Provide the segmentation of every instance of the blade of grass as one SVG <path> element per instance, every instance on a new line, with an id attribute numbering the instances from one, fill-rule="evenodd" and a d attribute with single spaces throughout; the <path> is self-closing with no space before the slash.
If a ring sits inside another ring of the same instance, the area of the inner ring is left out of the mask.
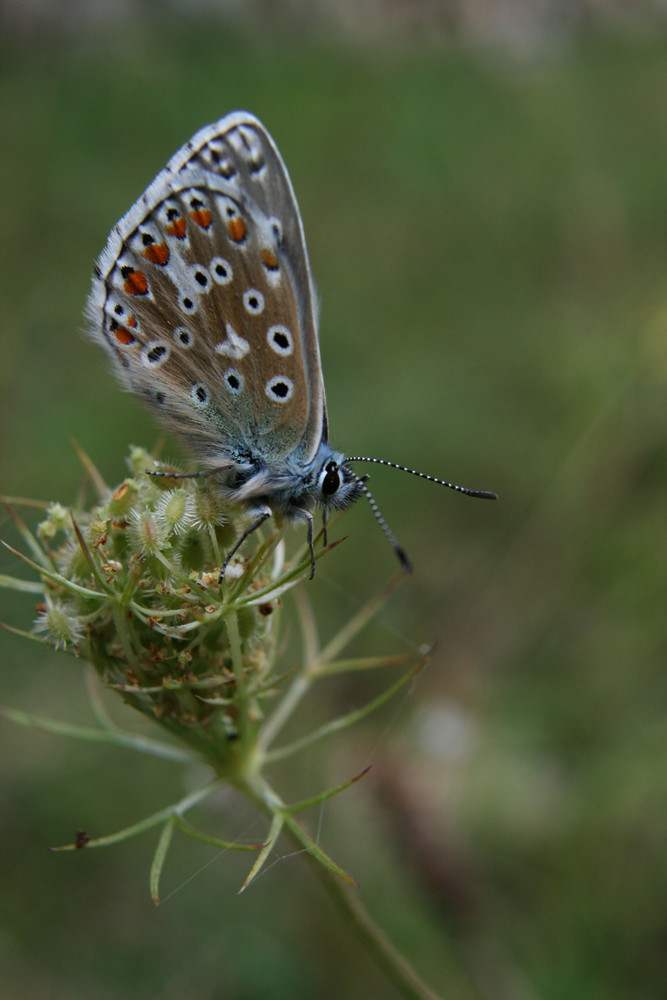
<path id="1" fill-rule="evenodd" d="M 38 594 L 43 594 L 44 586 L 38 581 L 29 581 L 0 574 L 0 587 L 4 587 L 8 589 L 12 589 L 17 591 Z"/>
<path id="2" fill-rule="evenodd" d="M 414 678 L 424 667 L 426 660 L 425 658 L 376 698 L 365 705 L 320 727 L 301 739 L 267 753 L 266 758 L 267 763 L 273 763 L 287 758 L 314 745 L 352 725 L 369 715 L 380 707 Z"/>
<path id="3" fill-rule="evenodd" d="M 211 846 L 224 850 L 235 851 L 256 851 L 261 850 L 265 847 L 265 843 L 259 844 L 244 844 L 232 841 L 228 841 L 209 835 L 193 826 L 179 815 L 174 815 L 174 821 L 178 828 L 191 837 Z"/>
<path id="4" fill-rule="evenodd" d="M 169 806 L 147 817 L 140 821 L 112 834 L 88 840 L 85 844 L 86 848 L 94 848 L 106 846 L 120 842 L 154 827 L 174 816 L 180 816 L 194 806 L 209 796 L 223 784 L 222 780 L 217 778 L 186 796 L 179 802 Z M 51 848 L 52 851 L 70 851 L 80 849 L 80 844 L 72 843 Z"/>
<path id="5" fill-rule="evenodd" d="M 374 616 L 380 608 L 406 578 L 405 572 L 400 570 L 365 604 L 320 652 L 319 660 L 322 665 L 335 659 L 338 654 L 363 628 Z"/>
<path id="6" fill-rule="evenodd" d="M 39 544 L 34 536 L 10 504 L 7 499 L 0 494 L 0 499 L 24 541 L 32 552 L 35 559 L 41 566 L 47 567 L 52 564 L 46 553 Z"/>
<path id="7" fill-rule="evenodd" d="M 285 821 L 284 816 L 280 813 L 275 813 L 272 819 L 267 840 L 238 892 L 240 894 L 246 890 L 262 869 L 274 846 L 279 836 Z"/>
<path id="8" fill-rule="evenodd" d="M 88 475 L 101 501 L 105 500 L 110 491 L 98 470 L 90 458 L 74 437 L 70 437 L 72 445 L 77 455 Z"/>
<path id="9" fill-rule="evenodd" d="M 106 743 L 144 753 L 163 759 L 181 763 L 189 763 L 196 759 L 195 755 L 177 747 L 144 736 L 113 730 L 76 726 L 54 720 L 33 716 L 18 710 L 0 706 L 0 715 L 16 723 L 32 729 L 54 735 L 92 742 Z"/>
<path id="10" fill-rule="evenodd" d="M 59 574 L 51 571 L 27 557 L 4 541 L 0 540 L 0 543 L 17 558 L 36 571 L 40 576 L 44 576 L 52 582 L 81 596 L 101 600 L 106 596 L 105 594 L 82 587 L 63 577 Z"/>
<path id="11" fill-rule="evenodd" d="M 298 812 L 303 811 L 313 806 L 318 805 L 330 798 L 331 798 L 345 790 L 365 776 L 370 770 L 372 765 L 368 765 L 366 768 L 349 780 L 333 788 L 329 789 L 310 798 L 284 807 L 285 812 L 293 815 Z"/>
<path id="12" fill-rule="evenodd" d="M 152 899 L 155 905 L 159 905 L 159 887 L 160 879 L 168 851 L 172 839 L 175 824 L 173 815 L 170 815 L 160 834 L 151 866 L 149 879 L 150 893 Z"/>

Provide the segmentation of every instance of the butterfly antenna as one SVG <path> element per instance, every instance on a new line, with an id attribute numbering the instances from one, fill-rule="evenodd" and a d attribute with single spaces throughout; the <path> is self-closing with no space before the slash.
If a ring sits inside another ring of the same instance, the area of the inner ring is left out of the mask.
<path id="1" fill-rule="evenodd" d="M 366 477 L 359 477 L 350 470 L 348 470 L 354 479 L 358 484 L 368 500 L 375 517 L 395 552 L 401 564 L 406 572 L 411 573 L 413 568 L 411 561 L 404 550 L 399 544 L 380 511 L 378 506 L 374 498 L 365 483 Z"/>
<path id="2" fill-rule="evenodd" d="M 478 490 L 454 484 L 443 480 L 436 477 L 425 474 L 396 463 L 381 459 L 368 457 L 357 456 L 345 458 L 345 463 L 354 462 L 367 462 L 381 465 L 406 472 L 412 475 L 444 486 L 453 490 L 469 496 L 486 499 L 498 499 L 498 495 L 493 491 Z M 380 520 L 382 519 L 376 514 Z"/>

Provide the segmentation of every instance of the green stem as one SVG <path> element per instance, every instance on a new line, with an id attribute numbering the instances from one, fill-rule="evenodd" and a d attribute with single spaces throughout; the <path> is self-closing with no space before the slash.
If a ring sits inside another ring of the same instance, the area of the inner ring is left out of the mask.
<path id="1" fill-rule="evenodd" d="M 249 734 L 249 711 L 246 681 L 243 662 L 241 641 L 238 626 L 236 611 L 233 607 L 230 612 L 225 615 L 225 623 L 227 630 L 234 674 L 236 683 L 236 699 L 238 707 L 238 726 L 241 745 L 247 750 Z"/>
<path id="2" fill-rule="evenodd" d="M 412 1000 L 442 1000 L 442 996 L 431 989 L 424 981 L 373 919 L 361 900 L 359 890 L 347 885 L 308 854 L 307 856 L 317 876 L 329 895 L 341 912 L 346 922 L 401 993 Z"/>
<path id="3" fill-rule="evenodd" d="M 327 867 L 313 854 L 302 849 L 311 839 L 293 815 L 285 814 L 284 829 L 305 856 L 326 890 L 344 916 L 346 923 L 354 932 L 362 944 L 405 997 L 409 1000 L 443 1000 L 440 995 L 431 990 L 374 920 L 364 905 L 358 889 L 349 885 L 333 870 Z M 276 810 L 281 811 L 284 805 L 264 780 L 255 775 L 237 783 L 236 787 L 247 795 L 266 815 L 276 818 Z"/>
<path id="4" fill-rule="evenodd" d="M 296 676 L 287 692 L 280 701 L 270 717 L 264 722 L 258 738 L 258 747 L 262 752 L 266 752 L 310 688 L 313 680 L 313 671 L 317 661 L 319 646 L 316 627 L 310 604 L 297 589 L 294 594 L 304 645 L 304 660 L 300 671 Z"/>
<path id="5" fill-rule="evenodd" d="M 288 691 L 278 704 L 273 713 L 266 721 L 262 727 L 258 739 L 258 748 L 265 753 L 310 688 L 312 681 L 311 677 L 301 672 L 294 680 Z"/>
<path id="6" fill-rule="evenodd" d="M 348 927 L 352 929 L 358 938 L 402 994 L 411 1000 L 442 1000 L 442 996 L 436 993 L 427 985 L 374 920 L 363 904 L 359 890 L 347 885 L 309 854 L 305 855 L 321 883 L 341 912 Z"/>
<path id="7" fill-rule="evenodd" d="M 425 661 L 421 661 L 383 693 L 362 707 L 321 726 L 317 729 L 312 730 L 307 736 L 273 750 L 265 754 L 265 761 L 271 764 L 309 748 L 316 743 L 337 733 L 361 720 L 380 707 L 411 680 L 424 666 Z M 287 701 L 288 694 L 280 707 Z"/>

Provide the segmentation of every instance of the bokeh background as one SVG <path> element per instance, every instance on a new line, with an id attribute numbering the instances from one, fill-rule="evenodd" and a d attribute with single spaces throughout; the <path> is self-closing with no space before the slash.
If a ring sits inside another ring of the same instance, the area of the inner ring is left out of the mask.
<path id="1" fill-rule="evenodd" d="M 403 699 L 280 776 L 285 796 L 301 797 L 375 763 L 367 779 L 308 819 L 326 848 L 359 879 L 369 908 L 437 992 L 455 1000 L 613 1000 L 663 997 L 667 978 L 666 538 L 667 228 L 667 36 L 663 4 L 568 0 L 288 2 L 4 2 L 0 6 L 1 235 L 0 302 L 0 486 L 6 494 L 72 502 L 84 476 L 69 439 L 74 435 L 110 482 L 121 480 L 129 442 L 152 447 L 159 435 L 151 418 L 113 383 L 101 352 L 80 334 L 90 271 L 111 227 L 178 147 L 199 127 L 239 107 L 259 115 L 279 144 L 297 191 L 322 304 L 321 341 L 333 442 L 345 451 L 384 457 L 502 495 L 496 505 L 470 500 L 388 470 L 371 470 L 374 494 L 417 569 L 358 645 L 365 652 L 408 652 L 436 642 L 428 669 Z M 0 989 L 5 1000 L 170 998 L 394 997 L 393 990 L 357 945 L 300 858 L 285 856 L 244 896 L 236 896 L 248 860 L 179 841 L 172 850 L 162 907 L 155 909 L 147 893 L 153 835 L 102 851 L 52 855 L 47 846 L 70 841 L 77 826 L 101 836 L 176 800 L 199 776 L 119 751 L 56 739 L 3 722 L 0 728 Z M 395 570 L 394 558 L 364 502 L 339 527 L 350 538 L 325 561 L 309 589 L 325 639 Z M 90 723 L 80 663 L 3 634 L 0 703 L 68 721 Z M 221 836 L 261 839 L 263 826 L 235 800 L 223 798 L 200 821 Z M 313 719 L 370 697 L 388 680 L 366 677 L 328 686 L 311 710 Z M 34 600 L 3 591 L 1 619 L 29 628 Z M 121 706 L 114 714 L 121 725 L 142 727 Z M 0 572 L 18 572 L 7 552 Z M 4 514 L 1 535 L 17 540 Z"/>

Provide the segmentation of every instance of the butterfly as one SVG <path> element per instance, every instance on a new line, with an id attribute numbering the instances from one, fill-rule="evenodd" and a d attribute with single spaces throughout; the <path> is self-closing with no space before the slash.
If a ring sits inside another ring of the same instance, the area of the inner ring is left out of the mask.
<path id="1" fill-rule="evenodd" d="M 316 299 L 301 218 L 289 175 L 272 137 L 252 114 L 236 111 L 201 130 L 175 154 L 142 195 L 114 227 L 96 264 L 86 309 L 91 336 L 105 348 L 123 385 L 145 402 L 165 428 L 177 435 L 205 471 L 191 474 L 211 476 L 227 505 L 245 510 L 249 524 L 225 557 L 219 578 L 244 540 L 271 516 L 306 523 L 312 577 L 314 573 L 313 510 L 329 511 L 346 508 L 364 494 L 406 571 L 412 566 L 382 516 L 362 477 L 349 466 L 360 461 L 388 465 L 473 496 L 495 498 L 496 494 L 457 486 L 394 463 L 362 456 L 348 457 L 329 446 L 327 412 L 318 339 Z"/>

